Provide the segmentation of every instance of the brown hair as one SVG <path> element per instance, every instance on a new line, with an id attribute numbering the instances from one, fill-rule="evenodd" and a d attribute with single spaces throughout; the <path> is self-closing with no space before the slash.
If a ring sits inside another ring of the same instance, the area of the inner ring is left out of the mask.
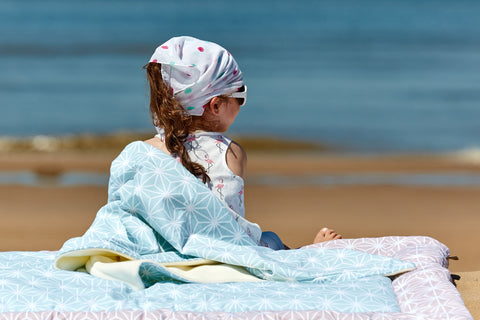
<path id="1" fill-rule="evenodd" d="M 194 130 L 194 122 L 192 117 L 179 103 L 174 97 L 172 93 L 163 80 L 161 73 L 161 64 L 151 62 L 145 66 L 150 89 L 150 110 L 154 126 L 165 129 L 165 146 L 170 153 L 179 156 L 182 164 L 187 170 L 197 177 L 201 177 L 203 182 L 210 180 L 203 166 L 191 160 L 184 145 L 189 133 Z"/>

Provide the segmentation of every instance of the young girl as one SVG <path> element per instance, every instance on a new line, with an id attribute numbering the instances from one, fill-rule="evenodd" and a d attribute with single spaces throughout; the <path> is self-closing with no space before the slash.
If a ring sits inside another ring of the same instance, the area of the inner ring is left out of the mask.
<path id="1" fill-rule="evenodd" d="M 200 40 L 190 37 L 174 37 L 158 47 L 145 67 L 150 88 L 150 109 L 153 122 L 159 134 L 146 142 L 175 157 L 189 171 L 204 182 L 220 200 L 224 202 L 234 215 L 245 216 L 244 197 L 244 182 L 247 160 L 246 153 L 240 145 L 222 134 L 227 131 L 246 101 L 247 89 L 243 82 L 242 73 L 233 57 L 222 47 L 214 43 Z M 263 232 L 260 244 L 276 250 L 287 248 L 274 232 Z M 331 229 L 322 228 L 314 239 L 314 243 L 342 238 Z"/>

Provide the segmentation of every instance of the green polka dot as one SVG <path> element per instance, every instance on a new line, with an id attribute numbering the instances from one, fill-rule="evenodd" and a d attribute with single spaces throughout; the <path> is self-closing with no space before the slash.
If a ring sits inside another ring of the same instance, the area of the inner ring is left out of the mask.
<path id="1" fill-rule="evenodd" d="M 190 106 L 192 107 L 187 107 L 187 110 L 192 110 L 196 108 L 194 107 Z"/>
<path id="2" fill-rule="evenodd" d="M 192 89 L 190 88 L 188 88 L 183 91 L 185 92 L 183 93 L 188 94 L 192 92 Z"/>
<path id="3" fill-rule="evenodd" d="M 170 62 L 170 65 L 173 65 L 171 66 L 175 65 L 175 62 Z"/>
<path id="4" fill-rule="evenodd" d="M 225 73 L 226 72 L 222 72 L 216 79 L 218 79 L 222 77 Z"/>

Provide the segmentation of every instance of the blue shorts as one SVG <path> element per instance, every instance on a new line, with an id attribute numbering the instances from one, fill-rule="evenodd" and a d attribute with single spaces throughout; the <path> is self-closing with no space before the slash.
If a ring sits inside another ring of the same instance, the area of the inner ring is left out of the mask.
<path id="1" fill-rule="evenodd" d="M 274 250 L 281 250 L 285 249 L 285 247 L 278 235 L 276 233 L 269 231 L 264 231 L 266 232 L 262 232 L 262 235 L 260 241 L 260 245 L 263 246 L 270 248 Z"/>

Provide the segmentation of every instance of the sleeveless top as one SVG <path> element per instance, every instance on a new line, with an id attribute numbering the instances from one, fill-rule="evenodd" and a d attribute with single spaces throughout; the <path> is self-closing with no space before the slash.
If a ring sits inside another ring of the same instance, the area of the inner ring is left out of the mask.
<path id="1" fill-rule="evenodd" d="M 229 168 L 226 161 L 226 152 L 232 140 L 220 133 L 197 131 L 189 135 L 185 143 L 186 148 L 191 160 L 202 165 L 210 178 L 207 185 L 218 198 L 237 214 L 243 218 L 245 217 L 244 196 L 244 181 L 241 177 L 234 174 Z M 160 133 L 156 136 L 164 141 L 164 135 Z"/>

